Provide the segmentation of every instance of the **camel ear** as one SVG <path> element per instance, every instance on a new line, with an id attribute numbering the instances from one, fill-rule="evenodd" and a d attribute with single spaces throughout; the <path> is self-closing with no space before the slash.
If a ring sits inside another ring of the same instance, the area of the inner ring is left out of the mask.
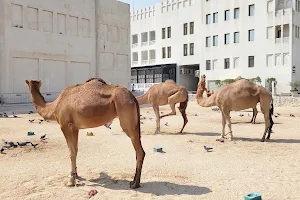
<path id="1" fill-rule="evenodd" d="M 41 83 L 42 84 L 40 79 L 39 81 L 38 79 L 38 87 L 41 87 Z"/>
<path id="2" fill-rule="evenodd" d="M 26 84 L 29 85 L 29 81 L 27 80 L 25 80 Z"/>

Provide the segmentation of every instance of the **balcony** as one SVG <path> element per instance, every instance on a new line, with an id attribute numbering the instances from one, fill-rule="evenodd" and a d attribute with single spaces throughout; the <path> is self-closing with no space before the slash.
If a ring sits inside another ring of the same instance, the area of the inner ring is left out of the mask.
<path id="1" fill-rule="evenodd" d="M 283 37 L 283 43 L 289 43 L 289 37 Z"/>
<path id="2" fill-rule="evenodd" d="M 149 42 L 149 45 L 153 45 L 157 42 L 154 40 L 153 40 Z"/>
<path id="3" fill-rule="evenodd" d="M 146 41 L 147 42 L 142 42 L 141 46 L 143 47 L 144 46 L 148 46 L 148 42 Z"/>
<path id="4" fill-rule="evenodd" d="M 138 61 L 133 61 L 132 64 L 133 66 L 137 66 L 138 65 Z"/>
<path id="5" fill-rule="evenodd" d="M 133 43 L 132 46 L 132 48 L 134 48 L 138 47 L 138 43 Z"/>
<path id="6" fill-rule="evenodd" d="M 146 65 L 150 62 L 147 60 L 142 60 L 141 63 L 142 65 Z"/>
<path id="7" fill-rule="evenodd" d="M 150 59 L 149 64 L 155 64 L 156 60 L 157 59 Z"/>

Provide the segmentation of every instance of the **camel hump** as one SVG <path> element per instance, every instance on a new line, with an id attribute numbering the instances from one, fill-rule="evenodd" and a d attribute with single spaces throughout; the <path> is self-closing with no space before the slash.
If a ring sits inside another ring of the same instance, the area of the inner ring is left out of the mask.
<path id="1" fill-rule="evenodd" d="M 165 81 L 165 83 L 172 84 L 176 84 L 176 82 L 174 81 L 175 80 L 169 79 Z"/>
<path id="2" fill-rule="evenodd" d="M 95 80 L 97 80 L 102 83 L 105 84 L 107 84 L 103 79 L 99 78 L 92 78 L 88 79 L 85 83 Z"/>

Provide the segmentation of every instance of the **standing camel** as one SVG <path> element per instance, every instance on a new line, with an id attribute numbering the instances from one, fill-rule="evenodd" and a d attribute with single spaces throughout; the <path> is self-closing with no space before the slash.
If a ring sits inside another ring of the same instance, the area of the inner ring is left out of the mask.
<path id="1" fill-rule="evenodd" d="M 149 88 L 149 89 L 144 95 L 137 97 L 137 99 L 140 105 L 147 104 L 152 104 L 156 117 L 156 129 L 155 134 L 159 134 L 160 132 L 160 119 L 167 116 L 176 115 L 176 111 L 175 108 L 176 103 L 180 103 L 179 107 L 178 108 L 181 113 L 184 120 L 184 124 L 180 132 L 181 134 L 183 130 L 188 121 L 186 114 L 186 110 L 188 102 L 188 93 L 186 89 L 182 86 L 177 84 L 172 80 L 166 80 L 165 82 L 158 84 L 156 84 Z M 162 106 L 167 104 L 171 105 L 170 106 L 172 111 L 168 114 L 167 114 L 160 116 L 159 110 L 159 106 Z"/>
<path id="2" fill-rule="evenodd" d="M 64 135 L 70 152 L 71 168 L 71 177 L 68 186 L 72 186 L 76 185 L 77 169 L 76 164 L 76 160 L 78 149 L 78 133 L 79 129 L 93 128 L 104 125 L 111 121 L 118 116 L 123 130 L 130 138 L 136 152 L 136 161 L 137 159 L 136 170 L 134 180 L 130 183 L 130 187 L 134 189 L 140 187 L 140 180 L 143 162 L 145 154 L 141 144 L 140 135 L 140 109 L 137 100 L 130 91 L 123 87 L 110 85 L 101 79 L 93 78 L 88 80 L 83 84 L 79 84 L 74 86 L 70 86 L 64 89 L 57 99 L 51 103 L 46 103 L 40 92 L 41 82 L 40 80 L 26 80 L 26 84 L 28 85 L 33 103 L 39 115 L 43 117 L 46 120 L 57 121 Z"/>
<path id="3" fill-rule="evenodd" d="M 217 106 L 220 108 L 222 115 L 222 131 L 221 138 L 223 138 L 228 134 L 230 134 L 230 141 L 233 137 L 231 126 L 230 111 L 237 111 L 252 108 L 259 102 L 260 102 L 261 109 L 265 119 L 265 130 L 261 142 L 264 142 L 267 131 L 268 133 L 267 139 L 270 139 L 270 135 L 273 124 L 272 118 L 273 110 L 273 102 L 271 93 L 263 87 L 257 85 L 246 79 L 237 80 L 237 81 L 223 86 L 215 93 L 204 99 L 203 94 L 206 88 L 205 85 L 206 80 L 206 76 L 202 75 L 198 85 L 196 98 L 197 102 L 200 106 L 205 107 Z M 229 129 L 229 133 L 225 134 L 225 127 L 226 121 Z"/>

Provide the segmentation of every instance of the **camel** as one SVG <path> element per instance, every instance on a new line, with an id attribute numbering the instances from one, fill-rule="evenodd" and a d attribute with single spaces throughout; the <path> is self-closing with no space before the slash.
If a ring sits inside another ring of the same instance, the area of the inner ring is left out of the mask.
<path id="1" fill-rule="evenodd" d="M 79 129 L 82 129 L 98 127 L 108 123 L 118 116 L 123 130 L 131 140 L 136 153 L 136 170 L 134 180 L 130 183 L 130 187 L 133 189 L 140 187 L 140 180 L 143 162 L 145 155 L 140 138 L 140 109 L 137 100 L 130 91 L 123 87 L 119 86 L 108 85 L 104 80 L 96 78 L 91 78 L 84 83 L 71 86 L 65 88 L 54 102 L 46 103 L 40 92 L 41 82 L 40 80 L 25 80 L 31 94 L 31 99 L 39 115 L 45 119 L 58 122 L 66 140 L 69 149 L 71 164 L 71 177 L 66 186 L 76 186 L 77 171 L 76 160 L 78 149 L 78 133 Z"/>
<path id="2" fill-rule="evenodd" d="M 202 75 L 198 85 L 196 98 L 197 102 L 200 106 L 205 107 L 217 106 L 220 108 L 222 115 L 222 131 L 220 139 L 225 138 L 226 135 L 230 134 L 229 140 L 232 140 L 233 138 L 230 115 L 230 111 L 237 111 L 252 108 L 259 102 L 260 102 L 261 109 L 265 119 L 265 128 L 263 136 L 260 142 L 264 142 L 268 131 L 267 139 L 270 139 L 271 130 L 273 125 L 272 117 L 273 113 L 273 101 L 271 93 L 266 89 L 253 83 L 249 80 L 245 79 L 238 80 L 232 83 L 223 86 L 213 94 L 212 94 L 207 98 L 203 98 L 203 94 L 205 90 L 206 75 Z M 226 121 L 229 129 L 229 133 L 225 134 L 225 127 Z"/>
<path id="3" fill-rule="evenodd" d="M 185 87 L 182 86 L 175 83 L 175 81 L 169 79 L 162 83 L 153 85 L 144 95 L 136 97 L 140 105 L 148 104 L 152 104 L 152 106 L 156 116 L 156 129 L 155 134 L 159 134 L 160 132 L 160 119 L 168 116 L 175 115 L 176 115 L 175 105 L 180 102 L 180 104 L 178 108 L 182 115 L 184 122 L 184 123 L 180 132 L 181 134 L 188 121 L 186 114 L 186 110 L 188 102 L 188 93 Z M 159 106 L 167 105 L 168 104 L 169 104 L 171 108 L 171 112 L 167 114 L 160 116 L 159 110 Z"/>

